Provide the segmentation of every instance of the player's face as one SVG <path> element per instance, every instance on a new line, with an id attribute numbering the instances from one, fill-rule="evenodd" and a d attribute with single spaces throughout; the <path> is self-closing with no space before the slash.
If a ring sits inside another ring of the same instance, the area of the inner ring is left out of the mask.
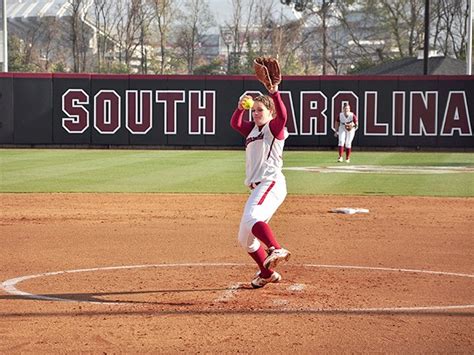
<path id="1" fill-rule="evenodd" d="M 252 110 L 252 116 L 255 123 L 259 126 L 265 125 L 268 122 L 273 118 L 272 113 L 262 102 L 256 101 L 255 100 Z"/>
<path id="2" fill-rule="evenodd" d="M 344 106 L 344 113 L 346 113 L 346 114 L 350 112 L 351 109 L 349 105 L 345 105 L 347 106 Z"/>

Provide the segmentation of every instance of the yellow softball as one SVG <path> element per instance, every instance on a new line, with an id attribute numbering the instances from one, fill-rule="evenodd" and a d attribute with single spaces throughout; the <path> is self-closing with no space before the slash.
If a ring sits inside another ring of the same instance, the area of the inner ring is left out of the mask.
<path id="1" fill-rule="evenodd" d="M 254 100 L 251 98 L 246 98 L 242 103 L 243 108 L 247 110 L 250 110 L 253 106 L 254 104 Z"/>

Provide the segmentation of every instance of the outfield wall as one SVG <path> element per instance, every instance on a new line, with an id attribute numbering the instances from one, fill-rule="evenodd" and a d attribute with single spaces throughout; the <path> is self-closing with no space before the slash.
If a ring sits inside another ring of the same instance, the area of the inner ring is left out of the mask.
<path id="1" fill-rule="evenodd" d="M 255 95 L 266 92 L 263 87 L 253 76 L 169 76 L 2 73 L 0 77 L 0 145 L 144 146 L 191 147 L 238 147 L 243 145 L 243 139 L 230 128 L 229 121 L 240 96 L 245 93 Z M 352 145 L 362 148 L 445 148 L 474 149 L 474 76 L 293 76 L 283 78 L 280 90 L 288 112 L 288 128 L 290 135 L 286 146 L 297 148 L 326 148 L 338 145 L 334 133 L 335 119 L 345 101 L 350 103 L 359 120 L 359 127 Z"/>

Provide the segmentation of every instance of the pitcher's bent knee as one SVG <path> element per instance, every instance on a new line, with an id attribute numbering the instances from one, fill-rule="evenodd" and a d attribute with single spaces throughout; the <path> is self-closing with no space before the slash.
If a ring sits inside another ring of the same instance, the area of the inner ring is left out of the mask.
<path id="1" fill-rule="evenodd" d="M 250 233 L 241 232 L 238 236 L 238 241 L 242 248 L 246 250 L 248 253 L 252 253 L 257 251 L 260 247 L 260 243 L 258 239 L 256 238 Z"/>

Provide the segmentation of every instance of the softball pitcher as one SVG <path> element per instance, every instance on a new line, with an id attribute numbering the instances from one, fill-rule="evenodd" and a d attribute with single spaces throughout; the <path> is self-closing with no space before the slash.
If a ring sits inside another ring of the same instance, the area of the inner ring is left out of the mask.
<path id="1" fill-rule="evenodd" d="M 343 107 L 343 110 L 336 119 L 336 123 L 338 128 L 337 134 L 338 138 L 338 151 L 339 155 L 337 161 L 342 163 L 343 159 L 344 148 L 346 153 L 346 162 L 349 164 L 352 147 L 352 143 L 357 127 L 357 118 L 355 114 L 351 110 L 350 105 L 346 103 Z"/>
<path id="2" fill-rule="evenodd" d="M 287 194 L 286 181 L 282 171 L 283 162 L 282 156 L 285 140 L 289 136 L 285 127 L 287 120 L 287 113 L 278 91 L 278 84 L 269 90 L 271 96 L 263 95 L 255 98 L 252 109 L 252 122 L 243 119 L 245 111 L 245 100 L 251 97 L 245 96 L 239 101 L 238 106 L 231 118 L 231 127 L 247 138 L 245 142 L 246 152 L 246 175 L 245 184 L 250 188 L 250 195 L 246 203 L 240 224 L 238 239 L 240 244 L 256 262 L 259 268 L 259 272 L 251 282 L 252 288 L 259 288 L 264 286 L 268 283 L 275 283 L 281 281 L 281 275 L 272 269 L 280 262 L 289 260 L 290 252 L 279 245 L 268 223 L 270 219 L 284 200 Z M 261 243 L 265 244 L 265 250 Z"/>

